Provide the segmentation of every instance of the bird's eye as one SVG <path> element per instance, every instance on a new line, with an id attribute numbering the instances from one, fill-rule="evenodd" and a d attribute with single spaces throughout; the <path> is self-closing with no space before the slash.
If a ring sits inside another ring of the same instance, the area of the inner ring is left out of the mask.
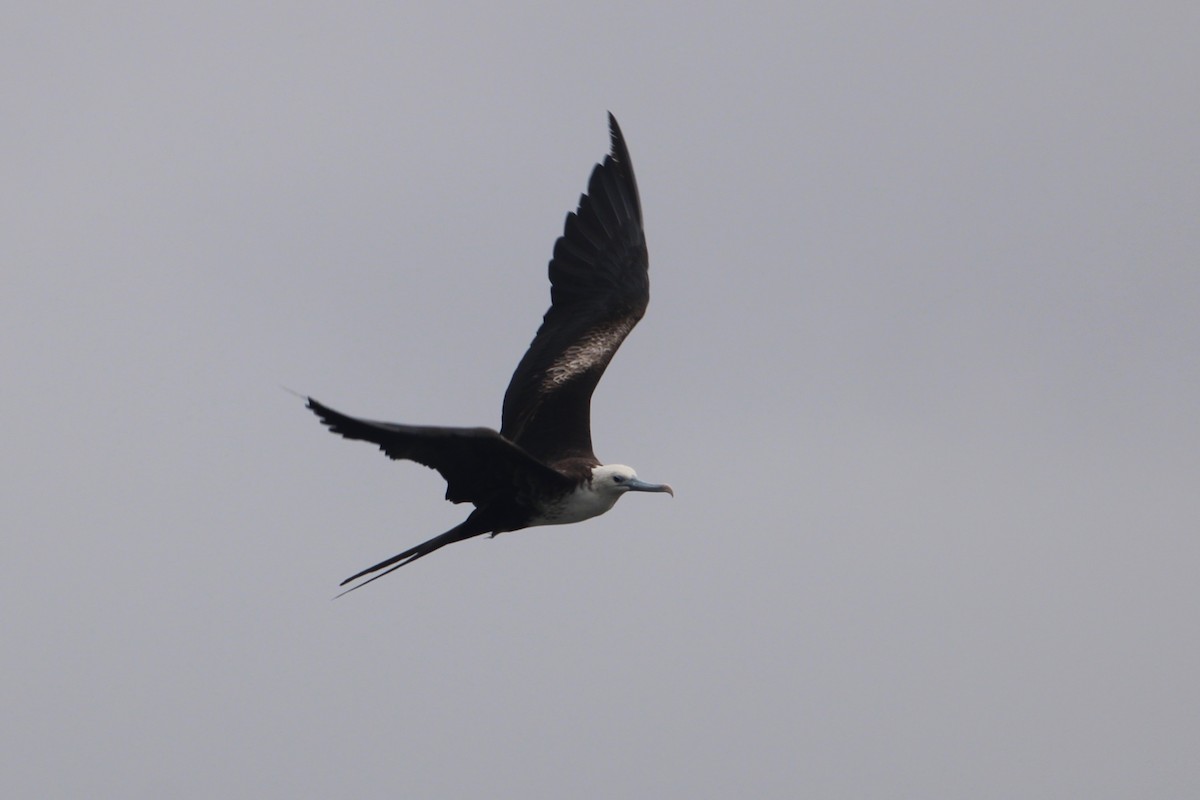
<path id="1" fill-rule="evenodd" d="M 622 483 L 625 481 L 625 477 L 621 475 L 614 475 L 613 479 L 615 483 Z"/>

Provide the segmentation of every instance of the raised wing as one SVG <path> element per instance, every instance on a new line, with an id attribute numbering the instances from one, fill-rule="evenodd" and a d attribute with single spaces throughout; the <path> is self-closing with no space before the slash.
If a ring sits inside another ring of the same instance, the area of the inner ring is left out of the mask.
<path id="1" fill-rule="evenodd" d="M 568 491 L 573 485 L 571 480 L 542 463 L 489 428 L 463 428 L 415 426 L 365 420 L 347 416 L 308 397 L 308 406 L 332 432 L 347 438 L 375 443 L 391 458 L 411 460 L 438 471 L 447 482 L 446 499 L 456 503 L 467 502 L 482 505 L 499 496 L 517 498 L 549 492 Z"/>
<path id="2" fill-rule="evenodd" d="M 552 303 L 530 347 L 516 369 L 504 398 L 501 434 L 547 465 L 566 459 L 582 459 L 596 464 L 590 437 L 590 402 L 594 389 L 615 352 L 645 312 L 649 297 L 648 258 L 638 191 L 626 144 L 615 117 L 609 115 L 612 153 L 593 169 L 586 194 L 581 196 L 577 210 L 567 215 L 563 235 L 557 240 L 549 266 Z"/>

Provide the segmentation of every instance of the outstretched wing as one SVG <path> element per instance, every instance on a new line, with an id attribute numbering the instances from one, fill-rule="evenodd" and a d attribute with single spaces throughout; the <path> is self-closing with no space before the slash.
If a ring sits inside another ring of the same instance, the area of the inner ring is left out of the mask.
<path id="1" fill-rule="evenodd" d="M 530 347 L 514 372 L 504 400 L 501 433 L 538 459 L 551 464 L 567 458 L 582 458 L 596 464 L 590 433 L 590 400 L 596 385 L 617 349 L 645 312 L 649 297 L 648 260 L 639 195 L 626 144 L 615 118 L 609 114 L 612 152 L 595 167 L 576 211 L 567 215 L 563 235 L 557 240 L 549 266 L 552 303 Z"/>
<path id="2" fill-rule="evenodd" d="M 383 452 L 393 459 L 408 459 L 437 470 L 447 482 L 446 500 L 484 504 L 500 494 L 518 497 L 547 492 L 557 493 L 569 490 L 573 484 L 568 478 L 542 463 L 492 429 L 415 426 L 365 420 L 342 414 L 309 397 L 307 405 L 331 431 L 349 439 L 362 440 L 377 444 Z"/>

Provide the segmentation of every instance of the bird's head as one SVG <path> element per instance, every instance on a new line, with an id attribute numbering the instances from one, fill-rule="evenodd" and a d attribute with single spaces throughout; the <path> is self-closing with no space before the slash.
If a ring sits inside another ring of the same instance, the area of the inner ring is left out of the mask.
<path id="1" fill-rule="evenodd" d="M 633 491 L 652 492 L 664 492 L 673 496 L 673 490 L 668 484 L 653 484 L 639 480 L 634 469 L 624 465 L 615 464 L 595 467 L 592 473 L 592 486 L 595 491 L 604 494 L 608 494 L 618 497 L 627 492 Z"/>

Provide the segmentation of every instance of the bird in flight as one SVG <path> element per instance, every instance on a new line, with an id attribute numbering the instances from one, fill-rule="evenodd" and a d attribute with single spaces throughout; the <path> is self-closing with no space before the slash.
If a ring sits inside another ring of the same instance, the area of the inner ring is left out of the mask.
<path id="1" fill-rule="evenodd" d="M 530 346 L 516 368 L 504 397 L 500 432 L 488 428 L 430 427 L 371 421 L 348 416 L 307 397 L 307 405 L 334 434 L 376 444 L 389 458 L 411 460 L 438 471 L 447 483 L 446 499 L 455 503 L 470 502 L 475 508 L 464 521 L 450 530 L 361 571 L 341 582 L 343 586 L 369 575 L 373 576 L 341 593 L 352 591 L 447 545 L 484 534 L 495 535 L 535 526 L 578 522 L 606 512 L 628 491 L 674 493 L 669 485 L 643 482 L 628 465 L 602 464 L 593 453 L 590 428 L 590 404 L 593 391 L 617 349 L 644 314 L 649 300 L 648 257 L 639 195 L 626 143 L 616 119 L 609 113 L 611 153 L 595 166 L 576 211 L 567 215 L 562 236 L 557 239 L 549 265 L 551 304 Z"/>

